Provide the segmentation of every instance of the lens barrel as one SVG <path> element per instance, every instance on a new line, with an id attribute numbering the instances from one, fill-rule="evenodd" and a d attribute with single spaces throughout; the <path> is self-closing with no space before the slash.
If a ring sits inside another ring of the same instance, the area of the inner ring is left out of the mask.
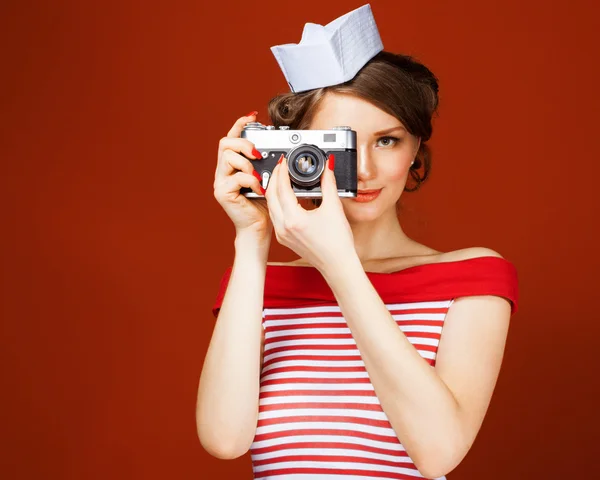
<path id="1" fill-rule="evenodd" d="M 323 174 L 326 159 L 325 154 L 322 150 L 314 145 L 304 144 L 295 147 L 288 152 L 288 165 L 289 173 L 295 183 L 304 186 L 311 186 L 319 183 L 322 172 Z"/>

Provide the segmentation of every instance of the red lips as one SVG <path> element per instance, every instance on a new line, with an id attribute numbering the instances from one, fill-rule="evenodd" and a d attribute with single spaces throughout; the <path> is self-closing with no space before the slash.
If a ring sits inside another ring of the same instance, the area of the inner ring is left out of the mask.
<path id="1" fill-rule="evenodd" d="M 381 187 L 380 189 L 362 190 L 358 190 L 358 193 L 363 194 L 365 194 L 377 192 L 381 190 Z"/>

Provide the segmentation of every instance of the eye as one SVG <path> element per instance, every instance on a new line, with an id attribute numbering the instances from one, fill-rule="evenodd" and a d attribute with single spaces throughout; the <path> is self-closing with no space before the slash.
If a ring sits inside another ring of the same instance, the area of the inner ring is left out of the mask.
<path id="1" fill-rule="evenodd" d="M 382 145 L 385 147 L 387 147 L 391 145 L 395 145 L 399 140 L 399 138 L 390 136 L 384 136 L 386 137 L 382 137 L 377 141 L 379 142 L 383 140 L 387 141 Z"/>

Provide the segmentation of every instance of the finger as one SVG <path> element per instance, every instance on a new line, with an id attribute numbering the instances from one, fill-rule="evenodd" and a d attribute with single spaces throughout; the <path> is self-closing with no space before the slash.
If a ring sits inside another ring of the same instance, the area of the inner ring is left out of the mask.
<path id="1" fill-rule="evenodd" d="M 240 137 L 242 131 L 244 126 L 248 123 L 256 120 L 256 114 L 241 117 L 237 120 L 229 131 L 226 137 Z M 254 113 L 256 112 L 251 112 Z"/>
<path id="2" fill-rule="evenodd" d="M 227 178 L 239 171 L 253 175 L 260 181 L 261 181 L 260 173 L 250 161 L 237 153 L 231 151 L 224 153 L 221 163 L 216 170 L 214 180 L 217 182 Z"/>
<path id="3" fill-rule="evenodd" d="M 283 216 L 287 218 L 297 214 L 299 203 L 291 185 L 288 167 L 287 158 L 284 157 L 280 165 L 280 171 L 277 176 L 277 196 Z"/>
<path id="4" fill-rule="evenodd" d="M 273 170 L 267 186 L 265 197 L 267 201 L 272 222 L 275 228 L 279 229 L 283 228 L 283 224 L 284 218 L 279 201 L 278 196 L 277 188 L 278 176 L 281 170 L 281 164 L 277 164 Z"/>
<path id="5" fill-rule="evenodd" d="M 238 172 L 215 184 L 215 197 L 227 197 L 233 194 L 240 194 L 240 188 L 243 187 L 251 188 L 252 191 L 262 196 L 261 185 L 258 179 L 253 175 L 242 172 Z"/>
<path id="6" fill-rule="evenodd" d="M 223 137 L 220 139 L 218 152 L 221 154 L 228 149 L 235 151 L 235 152 L 244 154 L 246 157 L 254 159 L 263 159 L 262 153 L 255 148 L 255 144 L 249 140 L 245 138 L 237 138 Z"/>
<path id="7" fill-rule="evenodd" d="M 333 203 L 340 203 L 336 180 L 334 171 L 330 168 L 335 166 L 335 157 L 333 153 L 330 153 L 326 163 L 322 182 L 321 180 L 322 200 L 322 205 Z"/>
<path id="8" fill-rule="evenodd" d="M 219 155 L 217 167 L 215 171 L 215 177 L 229 175 L 235 169 L 241 170 L 250 173 L 256 167 L 247 159 L 259 160 L 263 158 L 259 151 L 255 149 L 254 144 L 248 140 L 240 138 L 233 138 L 223 137 L 219 143 Z"/>

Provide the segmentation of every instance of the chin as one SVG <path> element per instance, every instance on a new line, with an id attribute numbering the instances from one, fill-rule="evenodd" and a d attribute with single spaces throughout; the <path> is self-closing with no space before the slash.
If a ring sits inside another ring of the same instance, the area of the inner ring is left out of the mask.
<path id="1" fill-rule="evenodd" d="M 379 197 L 373 201 L 366 203 L 358 203 L 349 198 L 345 199 L 342 199 L 342 204 L 344 208 L 344 211 L 349 222 L 366 222 L 375 220 L 382 215 L 383 211 L 381 202 L 379 202 L 380 198 Z"/>

